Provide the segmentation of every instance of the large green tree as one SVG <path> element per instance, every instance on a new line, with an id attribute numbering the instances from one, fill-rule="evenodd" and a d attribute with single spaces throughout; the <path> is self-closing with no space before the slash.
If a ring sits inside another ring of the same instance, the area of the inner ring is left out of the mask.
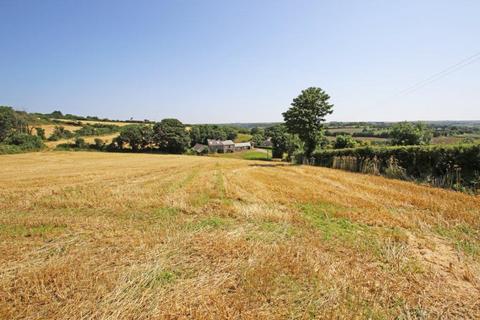
<path id="1" fill-rule="evenodd" d="M 160 150 L 165 152 L 172 153 L 184 153 L 189 146 L 190 142 L 190 137 L 185 128 L 182 122 L 176 119 L 164 119 L 160 122 L 155 124 L 153 129 L 154 133 L 153 140 L 158 146 Z"/>
<path id="2" fill-rule="evenodd" d="M 16 117 L 15 112 L 11 107 L 1 106 L 0 107 L 0 142 L 4 141 L 14 130 L 16 125 Z"/>
<path id="3" fill-rule="evenodd" d="M 280 124 L 265 129 L 265 135 L 271 138 L 272 146 L 272 158 L 283 158 L 286 153 L 289 159 L 293 154 L 299 147 L 298 137 L 289 133 L 288 132 L 286 127 L 284 124 Z"/>
<path id="4" fill-rule="evenodd" d="M 394 125 L 391 130 L 390 134 L 391 138 L 391 145 L 425 145 L 430 143 L 432 136 L 432 132 L 425 124 L 421 123 L 417 123 L 415 124 L 407 122 L 402 122 Z"/>
<path id="5" fill-rule="evenodd" d="M 294 99 L 289 110 L 283 113 L 285 124 L 289 132 L 293 134 L 297 134 L 300 139 L 304 144 L 305 157 L 310 157 L 313 152 L 321 140 L 323 127 L 322 122 L 325 122 L 325 117 L 333 112 L 333 104 L 329 103 L 330 96 L 325 91 L 320 88 L 314 87 L 310 87 L 310 88 L 303 90 L 299 96 Z"/>
<path id="6" fill-rule="evenodd" d="M 334 144 L 334 148 L 336 149 L 353 148 L 357 146 L 357 143 L 355 139 L 350 135 L 337 135 Z"/>
<path id="7" fill-rule="evenodd" d="M 128 125 L 123 127 L 122 128 L 120 134 L 115 141 L 120 148 L 127 144 L 132 148 L 132 151 L 138 151 L 147 148 L 152 142 L 152 138 L 153 134 L 151 126 L 147 125 Z"/>

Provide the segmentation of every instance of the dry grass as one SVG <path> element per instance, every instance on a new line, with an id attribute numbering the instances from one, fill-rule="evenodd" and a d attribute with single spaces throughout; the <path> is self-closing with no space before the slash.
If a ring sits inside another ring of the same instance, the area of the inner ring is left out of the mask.
<path id="1" fill-rule="evenodd" d="M 86 143 L 92 144 L 96 138 L 100 138 L 101 139 L 106 143 L 110 143 L 113 139 L 114 138 L 118 136 L 119 134 L 118 132 L 110 134 L 97 136 L 82 136 Z M 72 143 L 75 141 L 75 137 L 70 139 L 63 139 L 56 141 L 44 141 L 45 145 L 49 148 L 54 148 L 60 144 L 68 143 Z"/>
<path id="2" fill-rule="evenodd" d="M 0 319 L 303 319 L 318 318 L 359 319 L 480 318 L 480 197 L 421 186 L 405 182 L 329 169 L 220 158 L 131 154 L 45 152 L 39 153 L 0 156 Z"/>
<path id="3" fill-rule="evenodd" d="M 110 125 L 125 126 L 131 124 L 136 124 L 131 122 L 109 121 L 104 121 L 84 120 L 80 120 L 60 119 L 53 119 L 57 121 L 70 122 L 74 121 L 75 122 L 79 122 L 83 124 L 99 124 Z"/>
<path id="4" fill-rule="evenodd" d="M 40 127 L 44 129 L 46 137 L 48 137 L 53 133 L 56 126 L 61 126 L 58 124 L 45 124 L 37 126 Z M 74 132 L 82 128 L 80 127 L 82 126 L 63 125 L 62 125 L 65 129 L 70 131 Z"/>

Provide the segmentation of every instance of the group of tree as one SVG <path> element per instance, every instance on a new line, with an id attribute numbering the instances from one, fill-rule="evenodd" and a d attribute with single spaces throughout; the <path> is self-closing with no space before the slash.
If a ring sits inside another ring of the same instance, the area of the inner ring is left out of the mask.
<path id="1" fill-rule="evenodd" d="M 38 149 L 43 147 L 42 138 L 34 134 L 32 124 L 35 120 L 28 113 L 14 110 L 12 107 L 0 106 L 0 144 L 14 146 L 24 150 L 33 149 Z M 41 135 L 42 131 L 37 130 L 37 134 Z"/>
<path id="2" fill-rule="evenodd" d="M 60 110 L 56 110 L 50 113 L 34 113 L 34 115 L 39 118 L 51 120 L 54 119 L 59 119 L 77 121 L 84 120 L 88 121 L 109 122 L 120 122 L 143 123 L 152 123 L 148 119 L 142 120 L 144 121 L 138 120 L 133 120 L 132 118 L 129 120 L 118 120 L 105 118 L 101 118 L 96 116 L 82 116 L 71 114 L 63 114 Z"/>
<path id="3" fill-rule="evenodd" d="M 421 145 L 426 145 L 430 144 L 432 137 L 432 130 L 427 125 L 420 123 L 401 122 L 393 125 L 389 131 L 381 133 L 382 137 L 388 136 L 387 144 L 394 146 Z M 362 135 L 344 133 L 344 134 L 337 135 L 331 146 L 335 149 L 354 148 L 365 144 L 364 142 L 354 139 L 360 136 L 363 137 Z M 380 134 L 371 136 L 380 137 Z"/>
<path id="4" fill-rule="evenodd" d="M 207 139 L 226 140 L 234 140 L 237 136 L 239 130 L 231 126 L 217 125 L 193 125 L 190 127 L 189 134 L 192 147 L 193 146 L 198 143 L 203 144 L 207 144 Z"/>
<path id="5" fill-rule="evenodd" d="M 75 135 L 72 131 L 71 131 L 60 125 L 61 126 L 55 126 L 53 131 L 51 135 L 48 138 L 49 141 L 56 141 L 64 139 L 70 139 L 76 136 Z"/>
<path id="6" fill-rule="evenodd" d="M 279 124 L 265 129 L 265 136 L 269 138 L 272 145 L 272 157 L 277 158 L 283 158 L 284 155 L 287 155 L 287 159 L 291 159 L 292 155 L 303 145 L 297 135 L 289 133 L 287 127 L 283 124 Z"/>
<path id="7" fill-rule="evenodd" d="M 425 145 L 430 144 L 432 137 L 432 132 L 424 123 L 418 123 L 402 122 L 394 125 L 390 131 L 391 143 L 393 145 Z"/>
<path id="8" fill-rule="evenodd" d="M 176 119 L 165 119 L 152 125 L 129 125 L 122 127 L 119 136 L 113 139 L 112 143 L 108 148 L 112 150 L 123 150 L 128 148 L 135 152 L 142 151 L 152 151 L 156 150 L 162 152 L 179 154 L 184 152 L 189 148 L 191 140 L 184 124 Z"/>
<path id="9" fill-rule="evenodd" d="M 324 134 L 323 123 L 327 115 L 333 113 L 333 104 L 328 103 L 330 98 L 322 88 L 311 87 L 302 91 L 300 95 L 294 99 L 289 109 L 283 113 L 284 123 L 265 128 L 252 128 L 251 131 L 253 144 L 260 147 L 267 139 L 271 144 L 273 157 L 282 158 L 287 154 L 287 158 L 291 158 L 293 154 L 299 150 L 303 149 L 304 154 L 308 157 L 312 154 L 314 150 L 328 143 Z"/>

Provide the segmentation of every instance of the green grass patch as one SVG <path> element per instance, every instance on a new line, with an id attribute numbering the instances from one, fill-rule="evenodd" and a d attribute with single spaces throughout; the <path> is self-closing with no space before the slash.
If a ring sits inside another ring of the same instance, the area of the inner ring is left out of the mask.
<path id="1" fill-rule="evenodd" d="M 194 221 L 188 224 L 187 225 L 187 229 L 194 231 L 205 231 L 219 229 L 223 229 L 231 225 L 232 223 L 231 219 L 215 216 L 211 216 L 198 221 Z"/>
<path id="2" fill-rule="evenodd" d="M 66 229 L 66 225 L 44 224 L 35 225 L 31 226 L 19 225 L 0 224 L 0 235 L 4 236 L 17 237 L 41 237 L 59 233 Z"/>
<path id="3" fill-rule="evenodd" d="M 414 261 L 410 261 L 411 257 L 407 256 L 407 251 L 402 249 L 405 247 L 407 239 L 405 232 L 398 228 L 391 228 L 375 226 L 370 226 L 365 224 L 352 221 L 346 218 L 336 216 L 341 212 L 349 209 L 330 203 L 321 203 L 317 204 L 306 204 L 299 206 L 306 220 L 310 222 L 312 226 L 319 230 L 323 239 L 334 244 L 340 243 L 347 246 L 370 253 L 374 256 L 381 262 L 389 266 L 397 266 L 396 271 L 415 271 Z"/>
<path id="4" fill-rule="evenodd" d="M 458 225 L 451 227 L 438 226 L 433 229 L 439 235 L 443 237 L 447 238 L 452 241 L 457 249 L 458 250 L 476 259 L 480 259 L 480 231 L 466 224 L 458 224 Z"/>
<path id="5" fill-rule="evenodd" d="M 224 153 L 212 154 L 211 156 L 217 157 L 228 158 L 238 159 L 249 160 L 271 160 L 271 151 L 265 152 L 254 150 L 247 150 L 245 151 L 229 153 Z"/>
<path id="6" fill-rule="evenodd" d="M 192 206 L 195 207 L 202 207 L 209 203 L 211 199 L 210 194 L 206 192 L 201 192 L 197 194 L 196 194 L 194 198 L 190 201 Z"/>
<path id="7" fill-rule="evenodd" d="M 156 221 L 167 222 L 171 222 L 175 220 L 179 213 L 179 209 L 178 208 L 168 207 L 163 207 L 154 211 L 151 216 Z"/>
<path id="8" fill-rule="evenodd" d="M 149 288 L 153 288 L 165 286 L 174 282 L 178 278 L 179 274 L 169 270 L 162 270 L 160 271 L 156 271 L 149 275 L 147 283 L 146 283 L 145 287 Z"/>
<path id="9" fill-rule="evenodd" d="M 252 222 L 254 227 L 247 235 L 246 240 L 260 241 L 270 243 L 289 239 L 298 234 L 298 230 L 290 224 L 285 222 L 274 222 L 268 221 L 259 223 L 257 222 Z"/>
<path id="10" fill-rule="evenodd" d="M 242 159 L 249 160 L 269 160 L 271 159 L 270 156 L 271 153 L 267 153 L 253 150 L 249 151 L 242 152 Z"/>
<path id="11" fill-rule="evenodd" d="M 369 233 L 370 231 L 368 226 L 350 221 L 349 219 L 335 217 L 335 213 L 342 210 L 345 210 L 345 208 L 329 203 L 322 203 L 318 204 L 306 204 L 301 206 L 301 209 L 306 219 L 313 225 L 321 231 L 324 240 L 340 239 L 343 240 L 352 241 L 359 236 L 365 233 Z"/>

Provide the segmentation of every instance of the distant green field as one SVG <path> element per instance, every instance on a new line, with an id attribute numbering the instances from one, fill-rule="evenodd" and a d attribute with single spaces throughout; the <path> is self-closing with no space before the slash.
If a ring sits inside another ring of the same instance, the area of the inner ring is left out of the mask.
<path id="1" fill-rule="evenodd" d="M 363 128 L 355 127 L 348 127 L 332 128 L 328 128 L 328 127 L 325 129 L 333 133 L 336 132 L 343 132 L 352 134 L 356 132 L 361 132 Z"/>
<path id="2" fill-rule="evenodd" d="M 230 158 L 234 159 L 255 160 L 270 160 L 271 158 L 271 154 L 270 152 L 266 152 L 255 150 L 249 150 L 245 151 L 232 153 L 223 153 L 213 154 L 210 156 L 215 157 Z"/>
<path id="3" fill-rule="evenodd" d="M 252 137 L 252 135 L 248 134 L 238 133 L 237 137 L 234 142 L 239 143 L 251 141 Z"/>

